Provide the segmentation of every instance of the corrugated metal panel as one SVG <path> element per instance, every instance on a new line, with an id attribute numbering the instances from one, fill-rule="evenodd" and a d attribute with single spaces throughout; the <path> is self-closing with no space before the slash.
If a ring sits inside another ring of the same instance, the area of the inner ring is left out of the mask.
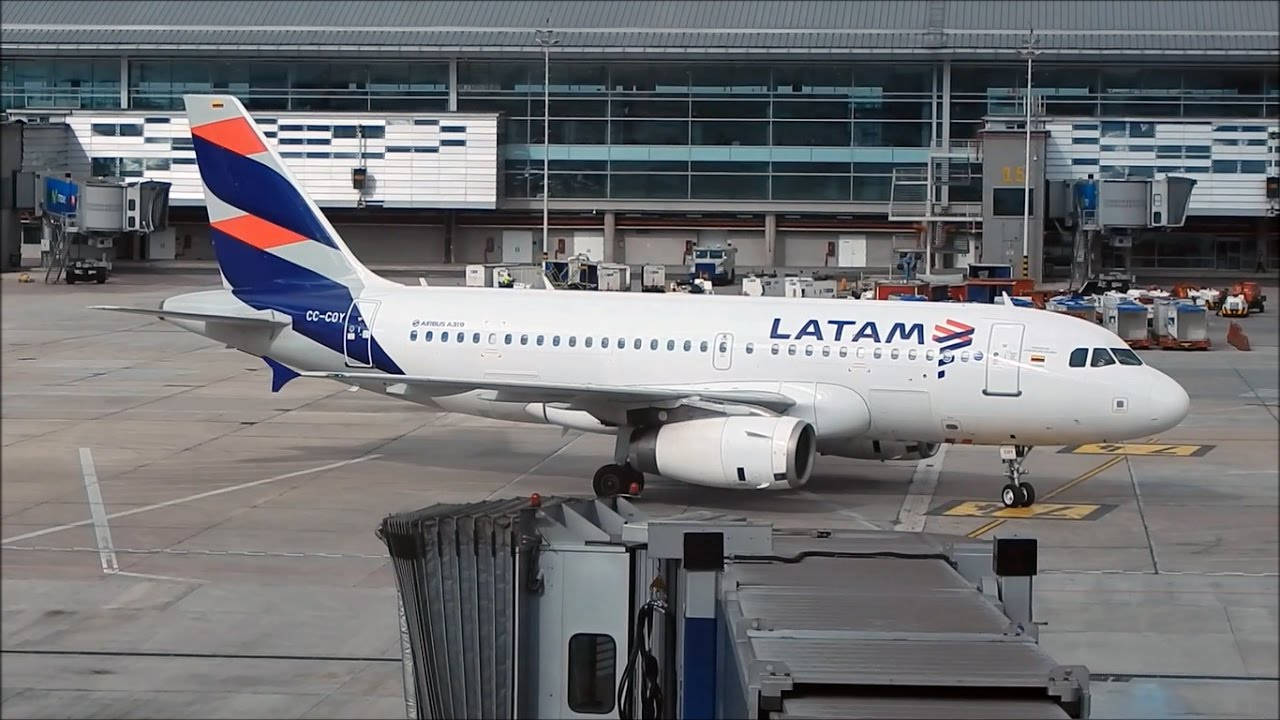
<path id="1" fill-rule="evenodd" d="M 859 696 L 815 697 L 788 697 L 783 700 L 783 711 L 773 716 L 783 720 L 827 718 L 893 720 L 897 719 L 978 720 L 1048 720 L 1070 717 L 1061 707 L 1050 701 L 1009 698 L 997 700 L 981 698 L 893 697 Z"/>
<path id="2" fill-rule="evenodd" d="M 875 0 L 801 0 L 785 3 L 774 0 L 636 0 L 631 2 L 482 0 L 467 2 L 420 2 L 416 0 L 298 3 L 209 0 L 204 2 L 73 0 L 50 2 L 43 0 L 5 0 L 5 25 L 76 25 L 101 28 L 115 26 L 356 28 L 360 27 L 475 28 L 594 28 L 817 29 L 925 31 L 929 26 L 929 0 L 902 0 L 892 3 Z M 973 0 L 944 3 L 944 28 L 954 30 L 1036 30 L 1141 32 L 1154 30 L 1199 33 L 1252 31 L 1280 26 L 1280 8 L 1265 0 L 1222 0 L 1211 3 L 1191 3 L 1180 0 L 1133 0 L 1106 3 L 1093 0 Z"/>

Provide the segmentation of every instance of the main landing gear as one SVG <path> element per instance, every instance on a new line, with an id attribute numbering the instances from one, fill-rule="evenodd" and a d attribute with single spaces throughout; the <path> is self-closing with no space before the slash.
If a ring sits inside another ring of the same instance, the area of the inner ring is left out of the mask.
<path id="1" fill-rule="evenodd" d="M 628 461 L 631 437 L 633 428 L 624 426 L 617 428 L 614 457 L 614 463 L 608 464 L 597 470 L 593 478 L 593 490 L 598 497 L 610 497 L 620 495 L 639 495 L 644 488 L 645 478 L 643 473 L 631 466 Z"/>
<path id="2" fill-rule="evenodd" d="M 629 464 L 607 464 L 596 471 L 593 480 L 593 490 L 598 497 L 609 497 L 626 494 L 631 495 L 637 495 L 643 490 L 645 482 L 644 474 Z"/>
<path id="3" fill-rule="evenodd" d="M 1001 458 L 1006 467 L 1005 474 L 1009 482 L 1003 488 L 1001 494 L 1001 501 L 1006 508 L 1029 507 L 1035 502 L 1035 489 L 1030 483 L 1021 480 L 1022 476 L 1029 473 L 1022 468 L 1022 464 L 1032 448 L 1028 446 L 1018 445 L 1016 446 L 1000 446 L 1000 452 Z"/>

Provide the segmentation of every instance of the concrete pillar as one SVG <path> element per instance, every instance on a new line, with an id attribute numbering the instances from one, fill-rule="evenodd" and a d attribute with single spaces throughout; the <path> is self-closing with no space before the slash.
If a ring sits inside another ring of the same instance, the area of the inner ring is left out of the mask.
<path id="1" fill-rule="evenodd" d="M 129 87 L 130 82 L 129 77 L 129 58 L 123 55 L 120 59 L 120 100 L 121 108 L 126 110 L 130 108 Z"/>
<path id="2" fill-rule="evenodd" d="M 606 262 L 625 263 L 625 239 L 616 233 L 616 212 L 607 210 L 604 214 L 603 228 L 604 244 L 604 257 Z"/>
<path id="3" fill-rule="evenodd" d="M 453 211 L 447 211 L 444 230 L 444 258 L 446 263 L 452 263 L 456 262 L 457 253 L 455 245 L 456 239 L 456 213 Z"/>
<path id="4" fill-rule="evenodd" d="M 448 93 L 447 110 L 451 112 L 456 112 L 458 108 L 458 62 L 456 58 L 452 58 L 449 62 L 448 73 Z"/>
<path id="5" fill-rule="evenodd" d="M 765 213 L 764 246 L 764 256 L 772 261 L 774 266 L 784 265 L 785 260 L 785 249 L 782 242 L 778 242 L 776 217 L 776 213 Z"/>

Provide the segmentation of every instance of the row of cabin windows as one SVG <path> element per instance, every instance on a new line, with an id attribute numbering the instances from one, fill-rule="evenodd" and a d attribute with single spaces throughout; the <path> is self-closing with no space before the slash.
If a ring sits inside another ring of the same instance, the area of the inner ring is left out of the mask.
<path id="1" fill-rule="evenodd" d="M 867 347 L 857 347 L 852 352 L 848 346 L 842 346 L 835 349 L 834 353 L 840 358 L 854 357 L 858 359 L 865 359 L 869 356 L 874 359 L 881 359 L 886 356 L 893 361 L 904 358 L 909 361 L 921 359 L 932 362 L 937 356 L 934 349 L 923 350 L 891 348 L 875 347 L 869 351 Z M 981 351 L 970 352 L 966 350 L 956 354 L 946 350 L 941 353 L 942 358 L 947 359 L 957 358 L 962 362 L 967 362 L 971 359 L 976 362 L 982 361 L 984 356 Z M 804 345 L 802 352 L 807 357 L 813 357 L 816 353 L 826 358 L 833 356 L 833 348 L 829 346 Z M 801 353 L 801 347 L 793 343 L 786 346 L 786 353 L 791 356 Z M 770 355 L 780 355 L 782 351 L 779 344 L 775 343 L 769 346 Z M 756 350 L 754 343 L 747 342 L 744 349 L 747 354 L 753 354 Z"/>
<path id="2" fill-rule="evenodd" d="M 524 332 L 517 337 L 514 333 L 505 333 L 502 337 L 502 344 L 507 345 L 517 344 L 524 346 L 529 345 L 531 338 L 535 346 L 543 346 L 549 343 L 553 347 L 560 347 L 562 343 L 562 336 L 540 334 L 532 336 Z M 428 330 L 422 333 L 422 340 L 426 342 L 438 341 L 444 343 L 450 342 L 463 343 L 467 342 L 467 334 L 463 332 L 436 331 Z M 679 346 L 686 352 L 694 351 L 695 346 L 694 341 L 684 339 L 682 343 L 668 338 L 665 343 L 666 350 L 675 351 Z M 579 339 L 577 335 L 563 336 L 564 343 L 568 347 L 577 347 Z M 606 335 L 599 339 L 599 348 L 608 349 L 614 341 Z M 584 348 L 592 348 L 595 343 L 594 336 L 584 336 L 581 341 Z M 642 338 L 634 338 L 632 342 L 633 349 L 640 350 L 646 345 Z M 697 350 L 704 353 L 709 350 L 709 341 L 703 340 L 696 345 Z M 627 346 L 627 338 L 618 337 L 614 347 L 624 350 Z M 658 350 L 662 343 L 657 339 L 649 339 L 648 346 L 650 350 Z M 487 340 L 490 345 L 499 345 L 498 333 L 490 333 Z M 481 340 L 481 333 L 473 332 L 470 339 L 473 344 L 479 344 Z M 411 330 L 409 336 L 410 341 L 418 341 L 419 334 L 418 330 Z M 727 344 L 721 342 L 721 352 L 727 352 Z"/>
<path id="3" fill-rule="evenodd" d="M 834 351 L 840 359 L 849 357 L 881 359 L 886 356 L 893 361 L 901 359 L 934 361 L 937 356 L 934 349 L 923 350 L 875 347 L 869 351 L 867 347 L 858 347 L 851 352 L 849 347 L 841 346 Z M 460 331 L 453 332 L 426 330 L 421 335 L 424 342 L 463 343 L 467 342 L 467 333 Z M 542 334 L 534 335 L 505 333 L 502 338 L 502 344 L 528 346 L 531 339 L 536 347 L 548 344 L 548 336 Z M 962 362 L 981 362 L 984 356 L 981 351 L 964 351 L 956 355 L 944 350 L 941 354 L 943 359 L 957 358 Z M 818 354 L 825 358 L 833 356 L 833 347 L 805 345 L 802 351 L 804 356 L 812 357 Z M 694 341 L 669 339 L 665 341 L 666 351 L 676 351 L 678 347 L 687 353 L 695 349 Z M 801 353 L 801 346 L 789 343 L 786 347 L 787 356 L 795 356 Z M 564 344 L 570 347 L 578 347 L 578 336 L 564 336 Z M 650 350 L 656 351 L 665 344 L 658 339 L 650 339 L 647 344 Z M 549 346 L 561 347 L 562 335 L 550 335 Z M 696 344 L 697 352 L 706 353 L 709 348 L 709 342 L 703 339 Z M 644 349 L 645 341 L 641 338 L 634 338 L 630 346 L 636 350 Z M 782 353 L 781 345 L 775 343 L 769 346 L 770 355 L 777 356 Z M 586 336 L 581 339 L 583 348 L 593 348 L 594 337 Z M 606 349 L 611 347 L 611 337 L 600 337 L 599 348 Z M 624 350 L 627 346 L 626 338 L 618 337 L 613 347 Z M 756 343 L 747 342 L 744 347 L 745 354 L 755 354 Z M 728 342 L 720 341 L 717 348 L 720 353 L 729 353 Z M 482 335 L 474 331 L 469 338 L 473 344 L 480 344 Z M 498 334 L 489 333 L 488 344 L 498 345 Z M 410 330 L 409 341 L 418 341 L 419 330 Z"/>
<path id="4" fill-rule="evenodd" d="M 1072 351 L 1069 357 L 1069 367 L 1076 367 L 1102 367 L 1117 364 L 1131 366 L 1139 366 L 1144 364 L 1135 352 L 1128 348 L 1092 348 L 1091 358 L 1089 348 L 1077 348 Z"/>

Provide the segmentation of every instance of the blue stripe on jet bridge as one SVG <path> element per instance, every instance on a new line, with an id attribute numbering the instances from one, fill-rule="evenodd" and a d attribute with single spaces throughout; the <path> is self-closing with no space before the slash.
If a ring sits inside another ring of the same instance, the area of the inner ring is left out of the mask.
<path id="1" fill-rule="evenodd" d="M 216 197 L 234 207 L 331 247 L 337 246 L 295 186 L 287 179 L 268 166 L 197 137 L 192 138 L 202 180 Z"/>
<path id="2" fill-rule="evenodd" d="M 275 310 L 291 317 L 293 330 L 335 352 L 345 355 L 344 339 L 345 317 L 352 304 L 352 295 L 346 286 L 268 252 L 257 249 L 220 232 L 211 229 L 218 261 L 237 298 L 254 308 Z M 389 374 L 403 375 L 403 371 L 374 337 L 371 341 L 371 362 L 373 368 Z"/>
<path id="3" fill-rule="evenodd" d="M 717 619 L 686 617 L 684 621 L 683 654 L 683 705 L 680 717 L 686 720 L 711 720 L 716 717 L 716 681 Z"/>

